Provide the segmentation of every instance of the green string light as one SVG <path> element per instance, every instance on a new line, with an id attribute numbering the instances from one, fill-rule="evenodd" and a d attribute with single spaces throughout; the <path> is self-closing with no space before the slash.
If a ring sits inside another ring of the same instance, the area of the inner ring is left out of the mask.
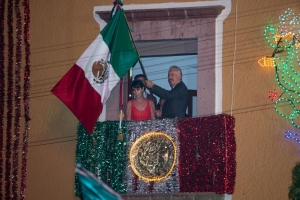
<path id="1" fill-rule="evenodd" d="M 281 97 L 275 102 L 274 107 L 277 113 L 281 116 L 285 118 L 290 120 L 293 126 L 300 129 L 300 125 L 295 124 L 295 118 L 300 115 L 300 110 L 298 110 L 295 104 L 300 104 L 300 99 L 300 85 L 297 80 L 300 80 L 300 74 L 294 69 L 293 64 L 293 59 L 295 55 L 295 47 L 297 53 L 298 51 L 297 46 L 293 42 L 286 40 L 279 41 L 278 44 L 274 43 L 275 39 L 275 34 L 273 26 L 268 26 L 264 32 L 264 36 L 267 42 L 274 50 L 273 57 L 276 71 L 276 75 L 275 73 L 277 83 L 282 90 L 283 90 L 283 94 L 287 94 L 289 98 L 285 98 Z M 282 102 L 286 103 L 292 108 L 292 112 L 288 115 L 284 114 L 280 109 L 284 108 L 277 105 Z M 281 59 L 283 58 L 276 57 L 276 54 L 286 52 L 286 59 Z M 298 56 L 297 59 L 298 62 Z"/>

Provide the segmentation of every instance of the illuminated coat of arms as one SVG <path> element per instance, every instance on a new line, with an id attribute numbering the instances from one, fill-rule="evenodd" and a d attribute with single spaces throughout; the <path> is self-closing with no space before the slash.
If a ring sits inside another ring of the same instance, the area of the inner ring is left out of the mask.
<path id="1" fill-rule="evenodd" d="M 98 83 L 102 84 L 108 77 L 109 72 L 107 68 L 108 68 L 107 63 L 108 62 L 106 62 L 102 59 L 98 61 L 96 61 L 94 62 L 92 68 L 92 72 L 94 76 L 94 80 L 97 84 Z"/>
<path id="2" fill-rule="evenodd" d="M 163 179 L 167 177 L 171 172 L 175 164 L 176 158 L 176 148 L 175 144 L 170 136 L 165 133 L 159 132 L 149 132 L 138 138 L 133 144 L 130 150 L 130 164 L 133 171 L 138 177 L 147 181 L 158 181 Z"/>

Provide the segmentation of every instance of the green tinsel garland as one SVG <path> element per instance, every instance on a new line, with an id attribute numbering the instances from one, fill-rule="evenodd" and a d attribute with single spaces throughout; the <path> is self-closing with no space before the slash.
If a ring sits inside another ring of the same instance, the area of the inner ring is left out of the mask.
<path id="1" fill-rule="evenodd" d="M 127 126 L 127 122 L 123 120 L 122 125 L 123 141 L 118 141 L 119 130 L 119 123 L 116 123 L 116 121 L 107 121 L 103 122 L 97 122 L 95 126 L 94 132 L 89 136 L 84 128 L 80 123 L 78 126 L 78 140 L 76 152 L 76 163 L 80 163 L 86 169 L 93 173 L 118 193 L 126 193 L 125 187 L 122 178 L 126 167 L 127 159 L 127 153 L 128 145 L 127 141 L 128 135 Z M 81 192 L 79 183 L 77 175 L 75 177 L 75 192 L 76 196 L 81 196 Z"/>
<path id="2" fill-rule="evenodd" d="M 300 200 L 300 163 L 297 163 L 295 167 L 293 168 L 292 175 L 292 186 L 289 187 L 289 199 L 292 200 Z"/>

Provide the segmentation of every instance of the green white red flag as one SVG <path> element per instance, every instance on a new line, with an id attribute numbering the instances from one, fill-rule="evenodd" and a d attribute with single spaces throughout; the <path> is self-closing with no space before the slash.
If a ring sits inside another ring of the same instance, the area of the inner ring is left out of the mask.
<path id="1" fill-rule="evenodd" d="M 51 91 L 55 95 L 70 109 L 86 129 L 89 134 L 92 133 L 95 124 L 102 111 L 103 106 L 109 97 L 111 91 L 123 76 L 127 73 L 129 69 L 135 65 L 139 58 L 130 36 L 128 25 L 126 21 L 125 14 L 123 9 L 118 9 L 114 14 L 111 20 L 104 28 L 97 37 L 68 72 L 63 77 L 55 86 Z"/>

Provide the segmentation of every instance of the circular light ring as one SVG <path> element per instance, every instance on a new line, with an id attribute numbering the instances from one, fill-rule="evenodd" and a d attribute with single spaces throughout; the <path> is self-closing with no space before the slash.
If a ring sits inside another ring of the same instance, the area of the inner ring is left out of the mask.
<path id="1" fill-rule="evenodd" d="M 295 110 L 292 114 L 290 118 L 291 118 L 291 123 L 292 121 L 293 126 L 299 129 L 300 129 L 300 126 L 295 123 L 294 120 L 295 116 L 300 114 L 300 111 L 299 110 Z"/>
<path id="2" fill-rule="evenodd" d="M 281 98 L 279 99 L 275 102 L 274 107 L 275 109 L 278 113 L 279 114 L 283 117 L 287 119 L 291 118 L 295 111 L 295 107 L 294 103 L 290 100 L 286 98 Z M 280 112 L 277 108 L 277 104 L 282 101 L 283 101 L 287 102 L 293 107 L 294 111 L 290 116 L 287 116 Z"/>
<path id="3" fill-rule="evenodd" d="M 143 135 L 136 140 L 133 144 L 130 150 L 130 164 L 133 171 L 138 177 L 149 182 L 154 181 L 159 181 L 169 176 L 172 171 L 175 164 L 176 158 L 176 146 L 173 140 L 170 136 L 165 133 L 161 132 L 148 132 Z"/>

